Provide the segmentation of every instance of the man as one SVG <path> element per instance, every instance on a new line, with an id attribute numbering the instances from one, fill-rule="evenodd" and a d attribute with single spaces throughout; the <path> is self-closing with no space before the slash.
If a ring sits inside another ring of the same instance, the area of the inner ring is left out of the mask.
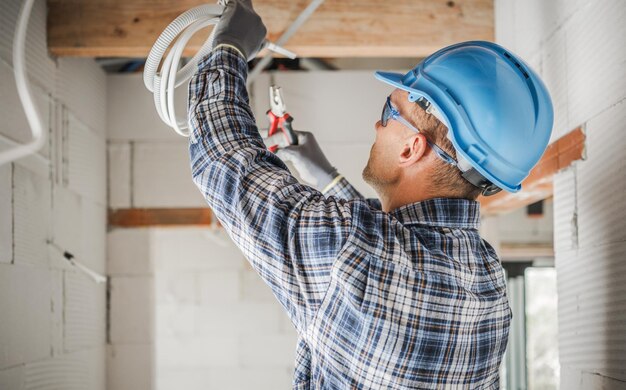
<path id="1" fill-rule="evenodd" d="M 300 133 L 300 146 L 287 148 L 280 155 L 293 161 L 304 177 L 308 176 L 322 192 L 297 182 L 280 159 L 266 149 L 256 127 L 245 88 L 246 62 L 257 54 L 267 31 L 247 0 L 229 3 L 216 30 L 213 52 L 202 61 L 190 85 L 189 117 L 192 130 L 190 145 L 193 178 L 215 214 L 288 313 L 299 335 L 293 388 L 298 389 L 365 389 L 498 388 L 500 362 L 505 349 L 511 317 L 502 268 L 493 249 L 478 236 L 479 205 L 475 200 L 480 193 L 491 194 L 503 188 L 514 192 L 544 151 L 550 135 L 552 108 L 544 86 L 530 69 L 501 47 L 483 42 L 460 44 L 434 54 L 405 76 L 377 72 L 379 78 L 397 87 L 384 102 L 380 121 L 375 124 L 376 139 L 363 175 L 380 196 L 380 201 L 365 200 L 325 159 L 311 134 Z"/>

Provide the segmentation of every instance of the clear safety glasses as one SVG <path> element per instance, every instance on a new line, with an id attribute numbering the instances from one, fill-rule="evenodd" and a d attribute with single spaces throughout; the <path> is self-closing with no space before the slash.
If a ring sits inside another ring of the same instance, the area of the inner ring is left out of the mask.
<path id="1" fill-rule="evenodd" d="M 418 133 L 421 131 L 413 125 L 401 115 L 399 111 L 391 104 L 390 96 L 388 96 L 381 115 L 381 123 L 383 127 L 386 127 L 389 119 L 397 120 L 398 121 L 410 129 Z M 428 144 L 443 161 L 454 166 L 458 166 L 458 162 L 451 156 L 438 146 L 427 139 Z"/>

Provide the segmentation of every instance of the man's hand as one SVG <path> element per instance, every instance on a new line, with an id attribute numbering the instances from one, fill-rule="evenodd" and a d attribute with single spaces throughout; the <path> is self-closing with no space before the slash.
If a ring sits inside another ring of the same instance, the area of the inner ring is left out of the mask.
<path id="1" fill-rule="evenodd" d="M 267 30 L 258 14 L 254 11 L 251 0 L 229 0 L 217 25 L 213 44 L 213 48 L 223 44 L 234 46 L 246 57 L 247 61 L 252 60 L 260 50 L 266 36 Z"/>
<path id="2" fill-rule="evenodd" d="M 296 131 L 298 138 L 298 145 L 295 145 L 280 149 L 276 153 L 280 158 L 286 161 L 290 161 L 298 172 L 301 178 L 313 185 L 320 191 L 324 189 L 337 175 L 337 171 L 327 160 L 312 133 L 308 132 Z"/>

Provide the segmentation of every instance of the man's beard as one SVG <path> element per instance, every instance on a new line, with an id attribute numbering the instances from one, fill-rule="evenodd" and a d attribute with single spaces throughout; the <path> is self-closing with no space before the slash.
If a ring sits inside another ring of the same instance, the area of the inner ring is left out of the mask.
<path id="1" fill-rule="evenodd" d="M 362 172 L 362 176 L 365 182 L 371 186 L 380 196 L 388 186 L 396 183 L 398 181 L 391 175 L 385 175 L 386 172 L 384 168 L 381 169 L 380 164 L 376 159 L 373 149 L 366 165 Z"/>

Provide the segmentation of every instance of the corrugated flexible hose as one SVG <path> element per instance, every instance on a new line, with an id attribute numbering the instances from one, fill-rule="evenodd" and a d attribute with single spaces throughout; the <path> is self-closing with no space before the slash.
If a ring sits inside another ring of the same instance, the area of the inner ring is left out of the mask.
<path id="1" fill-rule="evenodd" d="M 224 8 L 223 3 L 214 5 L 202 5 L 191 9 L 185 12 L 172 21 L 160 35 L 151 50 L 146 61 L 143 76 L 145 87 L 153 93 L 155 106 L 161 120 L 182 136 L 189 137 L 189 132 L 186 118 L 177 120 L 174 102 L 174 94 L 175 88 L 181 85 L 191 78 L 200 60 L 211 51 L 212 47 L 215 28 L 199 50 L 189 62 L 179 70 L 180 59 L 188 42 L 195 33 L 211 25 L 217 24 Z M 163 58 L 169 47 L 168 55 Z"/>

